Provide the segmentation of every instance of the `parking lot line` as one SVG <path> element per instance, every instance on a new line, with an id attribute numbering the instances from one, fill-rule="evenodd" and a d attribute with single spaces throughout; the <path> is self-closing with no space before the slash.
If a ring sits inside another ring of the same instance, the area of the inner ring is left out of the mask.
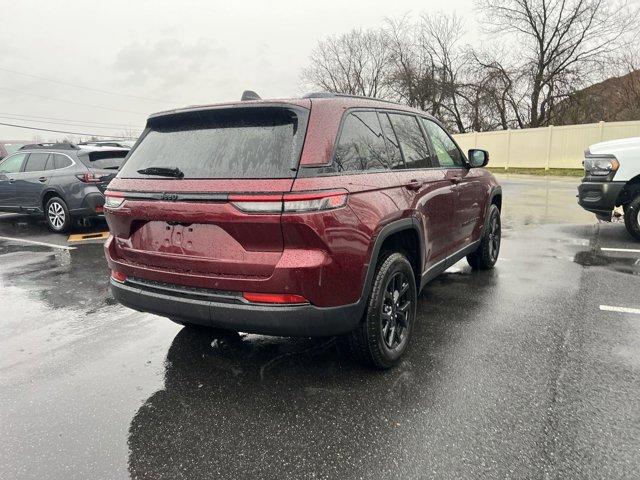
<path id="1" fill-rule="evenodd" d="M 625 313 L 636 314 L 640 315 L 640 309 L 623 307 L 610 306 L 604 305 L 600 305 L 600 310 L 604 311 L 608 311 L 620 313 Z"/>
<path id="2" fill-rule="evenodd" d="M 53 244 L 48 243 L 29 240 L 18 238 L 0 236 L 0 240 L 3 240 L 29 244 L 44 246 L 66 250 L 73 250 L 77 247 L 72 247 Z"/>
<path id="3" fill-rule="evenodd" d="M 601 251 L 618 252 L 638 253 L 640 253 L 640 249 L 636 249 L 616 248 L 611 248 L 601 247 Z"/>

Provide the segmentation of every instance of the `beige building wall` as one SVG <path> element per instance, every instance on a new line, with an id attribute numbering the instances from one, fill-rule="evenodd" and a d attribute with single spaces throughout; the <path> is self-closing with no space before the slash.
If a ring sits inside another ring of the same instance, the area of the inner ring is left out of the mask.
<path id="1" fill-rule="evenodd" d="M 480 148 L 490 151 L 490 166 L 506 168 L 581 168 L 585 150 L 592 144 L 604 141 L 632 137 L 640 137 L 640 120 L 631 122 L 618 122 L 563 126 L 558 127 L 554 126 L 541 128 L 460 134 L 453 136 L 465 152 L 471 148 Z"/>

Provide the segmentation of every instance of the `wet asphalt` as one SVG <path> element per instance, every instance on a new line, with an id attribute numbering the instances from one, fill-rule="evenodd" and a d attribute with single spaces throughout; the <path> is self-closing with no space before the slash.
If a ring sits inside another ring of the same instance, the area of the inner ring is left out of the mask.
<path id="1" fill-rule="evenodd" d="M 500 176 L 504 191 L 504 235 L 500 262 L 492 272 L 473 273 L 462 261 L 432 283 L 420 295 L 417 326 L 408 354 L 396 370 L 375 372 L 354 363 L 334 339 L 297 339 L 256 336 L 217 338 L 210 332 L 184 329 L 162 318 L 132 311 L 113 303 L 108 291 L 108 273 L 100 243 L 68 244 L 64 236 L 50 234 L 38 220 L 14 215 L 0 216 L 0 405 L 0 479 L 343 478 L 550 478 L 567 479 L 638 478 L 640 470 L 640 314 L 600 311 L 602 305 L 640 309 L 640 253 L 604 251 L 600 248 L 640 249 L 621 224 L 599 224 L 575 203 L 577 179 Z M 5 237 L 76 247 L 70 250 L 9 240 Z"/>

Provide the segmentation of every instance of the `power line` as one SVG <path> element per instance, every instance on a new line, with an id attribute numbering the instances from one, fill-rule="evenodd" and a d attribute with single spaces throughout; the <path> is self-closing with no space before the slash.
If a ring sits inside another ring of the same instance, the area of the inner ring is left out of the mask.
<path id="1" fill-rule="evenodd" d="M 41 120 L 37 118 L 13 117 L 0 115 L 0 118 L 7 120 L 29 121 L 39 123 L 57 125 L 86 127 L 102 129 L 118 130 L 127 129 L 137 130 L 141 130 L 141 128 L 128 125 L 115 125 L 111 126 L 80 122 L 70 121 L 72 122 Z"/>
<path id="2" fill-rule="evenodd" d="M 74 135 L 83 136 L 88 136 L 103 137 L 121 139 L 132 139 L 121 135 L 120 136 L 99 134 L 95 133 L 84 133 L 64 131 L 49 129 L 40 128 L 29 126 L 19 125 L 4 123 L 0 123 L 0 125 L 31 130 L 51 132 L 58 133 Z"/>
<path id="3" fill-rule="evenodd" d="M 173 102 L 145 97 L 127 94 L 113 92 L 106 90 L 99 89 L 71 83 L 36 75 L 20 72 L 2 67 L 0 67 L 0 71 L 1 71 L 38 79 L 53 83 L 64 85 L 96 92 L 111 95 L 131 98 L 165 104 Z"/>
<path id="4" fill-rule="evenodd" d="M 98 105 L 90 104 L 63 99 L 60 99 L 46 96 L 30 93 L 12 89 L 4 87 L 0 87 L 0 90 L 3 90 L 19 94 L 31 96 L 60 102 L 73 104 L 114 111 L 119 112 L 135 114 L 142 115 L 147 115 L 147 113 L 117 109 L 112 108 Z"/>
<path id="5" fill-rule="evenodd" d="M 56 117 L 50 117 L 34 115 L 28 115 L 18 114 L 6 112 L 0 112 L 0 117 L 5 118 L 19 119 L 36 120 L 42 119 L 43 120 L 47 120 L 65 122 L 72 122 L 80 124 L 85 124 L 112 126 L 125 127 L 132 128 L 130 124 L 118 123 L 101 122 L 97 122 L 81 120 L 74 120 Z"/>

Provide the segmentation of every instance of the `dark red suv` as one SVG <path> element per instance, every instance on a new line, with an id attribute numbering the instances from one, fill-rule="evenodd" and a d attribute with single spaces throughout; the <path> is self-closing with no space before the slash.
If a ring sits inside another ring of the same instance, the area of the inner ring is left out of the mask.
<path id="1" fill-rule="evenodd" d="M 300 99 L 247 101 L 218 105 L 192 107 L 151 115 L 142 136 L 106 193 L 105 213 L 112 233 L 104 248 L 112 272 L 111 285 L 115 299 L 132 308 L 165 316 L 179 323 L 214 327 L 227 330 L 286 336 L 319 336 L 342 335 L 359 358 L 384 369 L 395 364 L 406 349 L 416 318 L 417 295 L 425 284 L 466 255 L 473 268 L 490 269 L 497 261 L 500 244 L 501 187 L 484 167 L 489 155 L 483 150 L 470 150 L 468 160 L 438 121 L 419 110 L 377 100 L 334 94 L 312 94 Z"/>

